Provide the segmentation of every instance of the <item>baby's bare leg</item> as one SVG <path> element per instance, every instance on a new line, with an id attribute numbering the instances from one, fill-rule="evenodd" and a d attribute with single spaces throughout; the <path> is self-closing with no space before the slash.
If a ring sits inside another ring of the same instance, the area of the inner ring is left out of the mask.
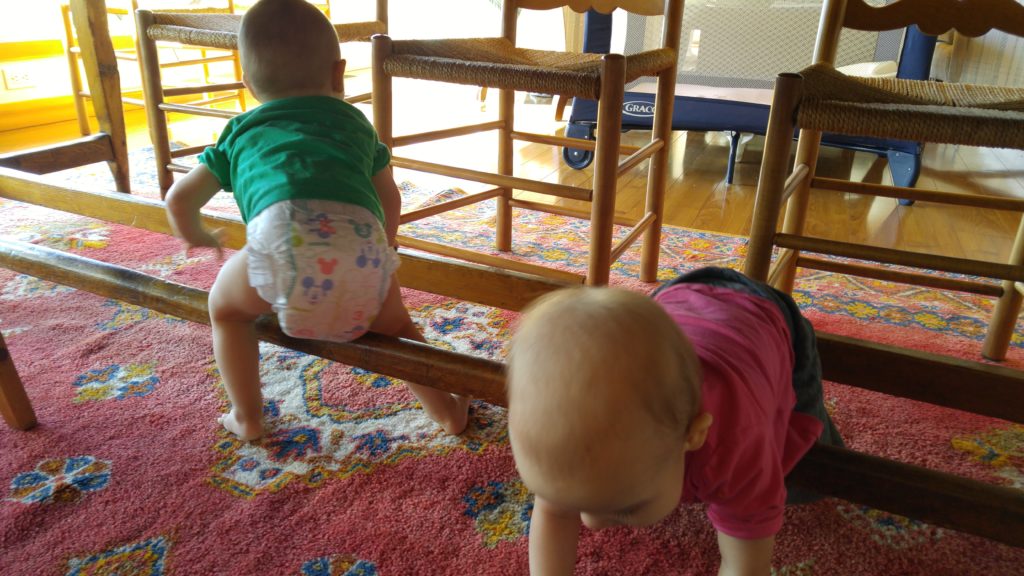
<path id="1" fill-rule="evenodd" d="M 406 384 L 420 402 L 430 418 L 437 422 L 448 434 L 457 435 L 463 432 L 468 423 L 468 412 L 469 402 L 468 398 L 455 395 L 431 387 L 410 383 Z M 388 294 L 378 316 L 370 327 L 371 331 L 382 334 L 426 342 L 423 336 L 412 321 L 401 299 L 400 287 L 396 277 L 392 276 Z"/>
<path id="2" fill-rule="evenodd" d="M 247 252 L 244 248 L 229 258 L 221 269 L 211 290 L 209 300 L 209 308 L 213 333 L 214 355 L 233 409 L 219 418 L 219 422 L 229 431 L 245 440 L 258 439 L 263 433 L 261 384 L 259 374 L 259 351 L 254 329 L 254 321 L 259 315 L 270 312 L 271 308 L 249 284 Z"/>

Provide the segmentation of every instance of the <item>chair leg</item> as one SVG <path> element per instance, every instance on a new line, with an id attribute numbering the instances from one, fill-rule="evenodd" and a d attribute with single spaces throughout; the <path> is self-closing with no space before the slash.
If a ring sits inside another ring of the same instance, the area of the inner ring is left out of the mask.
<path id="1" fill-rule="evenodd" d="M 1005 359 L 1017 322 L 1024 298 L 1018 289 L 1015 281 L 1002 281 L 1003 294 L 997 301 L 982 349 L 983 356 L 991 360 L 1000 361 Z M 1022 218 L 1013 246 L 1009 263 L 1018 266 L 1024 265 L 1024 218 Z"/>
<path id="2" fill-rule="evenodd" d="M 729 135 L 730 143 L 729 153 L 727 162 L 726 183 L 731 185 L 734 181 L 735 164 L 737 158 L 741 135 L 741 133 L 737 131 L 730 131 Z"/>
<path id="3" fill-rule="evenodd" d="M 65 30 L 65 38 L 66 56 L 68 61 L 69 71 L 77 120 L 81 135 L 86 136 L 92 133 L 89 125 L 88 115 L 83 94 L 83 87 L 78 57 L 73 50 L 76 46 L 73 27 L 71 22 L 70 5 L 62 3 L 61 8 L 63 25 Z"/>
<path id="4" fill-rule="evenodd" d="M 795 114 L 802 92 L 802 80 L 797 74 L 780 74 L 777 79 L 764 144 L 764 152 L 759 175 L 749 243 L 743 271 L 747 276 L 762 281 L 767 281 L 770 269 L 774 235 L 777 229 L 780 214 L 795 121 Z"/>
<path id="5" fill-rule="evenodd" d="M 109 135 L 113 158 L 108 164 L 114 177 L 116 190 L 130 193 L 129 167 L 119 72 L 113 46 L 107 25 L 107 14 L 101 4 L 79 0 L 71 0 L 71 14 L 78 32 L 80 52 L 86 70 L 91 95 L 100 130 Z"/>
<path id="6" fill-rule="evenodd" d="M 239 54 L 236 49 L 233 53 L 233 57 L 232 64 L 233 62 L 235 81 L 239 83 L 242 79 L 242 73 Z M 237 92 L 237 98 L 240 110 L 245 112 L 247 109 L 247 105 L 245 93 L 245 89 L 239 89 Z"/>
<path id="7" fill-rule="evenodd" d="M 507 176 L 513 175 L 514 154 L 513 141 L 511 135 L 514 128 L 514 105 L 515 91 L 510 89 L 500 89 L 499 94 L 499 120 L 503 125 L 498 131 L 498 173 Z M 502 189 L 502 194 L 497 197 L 496 230 L 496 249 L 509 252 L 512 248 L 512 209 L 510 203 L 512 196 L 512 188 L 507 187 Z"/>
<path id="8" fill-rule="evenodd" d="M 381 142 L 390 148 L 393 148 L 393 130 L 392 126 L 393 104 L 392 79 L 384 70 L 384 62 L 391 54 L 393 50 L 391 37 L 381 34 L 373 36 L 371 40 L 371 70 L 372 96 L 373 104 L 372 109 L 374 126 Z"/>
<path id="9" fill-rule="evenodd" d="M 564 113 L 570 99 L 570 97 L 563 95 L 558 95 L 556 98 L 556 107 L 554 117 L 555 121 L 559 122 L 564 121 Z"/>
<path id="10" fill-rule="evenodd" d="M 1 334 L 0 335 L 0 413 L 5 421 L 10 427 L 20 430 L 27 430 L 35 426 L 37 422 L 35 414 L 19 377 L 12 359 Z"/>
<path id="11" fill-rule="evenodd" d="M 153 15 L 147 10 L 138 10 L 136 14 L 140 59 L 142 63 L 143 74 L 142 79 L 148 124 L 157 168 L 157 175 L 162 199 L 173 183 L 173 175 L 168 167 L 171 162 L 170 143 L 166 113 L 159 108 L 163 103 L 163 95 L 159 59 L 155 41 L 149 38 L 146 32 L 154 23 Z"/>
<path id="12" fill-rule="evenodd" d="M 821 132 L 808 130 L 800 130 L 794 166 L 806 165 L 808 169 L 807 175 L 793 193 L 788 202 L 782 230 L 787 234 L 802 234 L 805 223 L 810 192 L 810 183 L 815 171 L 821 140 Z M 777 264 L 782 268 L 772 272 L 774 287 L 787 293 L 791 293 L 794 285 L 796 273 L 796 264 L 798 253 L 793 251 L 792 257 L 783 259 Z"/>
<path id="13" fill-rule="evenodd" d="M 653 213 L 656 217 L 644 234 L 642 245 L 640 273 L 640 280 L 646 282 L 657 281 L 661 232 L 664 216 L 664 200 L 668 175 L 669 147 L 672 136 L 672 123 L 675 94 L 676 71 L 674 67 L 659 74 L 657 91 L 655 101 L 655 115 L 652 126 L 652 141 L 661 140 L 665 145 L 650 158 L 645 206 L 645 213 Z"/>
<path id="14" fill-rule="evenodd" d="M 598 117 L 591 212 L 589 265 L 586 284 L 596 286 L 608 285 L 610 275 L 612 239 L 621 136 L 622 108 L 624 97 L 625 59 L 622 55 L 610 54 L 603 57 L 601 91 L 598 102 Z"/>

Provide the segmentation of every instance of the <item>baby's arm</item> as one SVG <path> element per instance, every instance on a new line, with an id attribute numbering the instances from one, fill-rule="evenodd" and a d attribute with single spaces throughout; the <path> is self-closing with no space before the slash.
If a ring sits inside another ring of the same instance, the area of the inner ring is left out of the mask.
<path id="1" fill-rule="evenodd" d="M 573 575 L 575 566 L 579 533 L 581 522 L 579 512 L 554 507 L 541 497 L 535 497 L 530 526 L 529 545 L 530 576 Z"/>
<path id="2" fill-rule="evenodd" d="M 736 538 L 718 531 L 718 541 L 721 558 L 719 576 L 768 576 L 771 572 L 771 562 L 775 538 L 772 536 L 765 538 L 753 540 L 747 540 Z"/>
<path id="3" fill-rule="evenodd" d="M 168 218 L 176 236 L 180 237 L 190 246 L 206 246 L 219 248 L 220 244 L 215 236 L 203 228 L 200 222 L 200 210 L 222 187 L 216 176 L 203 164 L 199 164 L 181 179 L 174 183 L 168 192 L 165 200 Z"/>
<path id="4" fill-rule="evenodd" d="M 397 186 L 394 181 L 391 167 L 387 166 L 375 174 L 372 179 L 373 184 L 381 202 L 385 217 L 385 230 L 389 246 L 397 245 L 395 238 L 397 233 L 401 211 L 401 196 Z"/>

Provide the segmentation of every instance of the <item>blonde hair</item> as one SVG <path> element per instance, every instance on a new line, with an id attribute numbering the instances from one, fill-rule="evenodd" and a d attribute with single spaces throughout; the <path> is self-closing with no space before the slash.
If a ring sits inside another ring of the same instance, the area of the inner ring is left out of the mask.
<path id="1" fill-rule="evenodd" d="M 260 0 L 243 15 L 239 36 L 239 51 L 247 82 L 259 99 L 264 100 L 307 93 L 331 91 L 335 63 L 341 59 L 339 41 L 334 27 L 321 11 L 305 0 Z"/>
<path id="2" fill-rule="evenodd" d="M 550 457 L 562 451 L 558 444 L 600 446 L 607 441 L 617 441 L 639 428 L 650 433 L 649 438 L 673 450 L 683 442 L 690 423 L 700 410 L 700 367 L 692 346 L 669 315 L 648 296 L 622 289 L 589 287 L 560 290 L 541 297 L 527 308 L 511 344 L 508 362 L 509 423 L 515 449 L 516 434 L 530 436 L 519 440 L 546 445 Z M 637 427 L 638 418 L 651 426 Z M 568 458 L 588 458 L 585 453 Z M 555 465 L 570 466 L 568 461 Z"/>

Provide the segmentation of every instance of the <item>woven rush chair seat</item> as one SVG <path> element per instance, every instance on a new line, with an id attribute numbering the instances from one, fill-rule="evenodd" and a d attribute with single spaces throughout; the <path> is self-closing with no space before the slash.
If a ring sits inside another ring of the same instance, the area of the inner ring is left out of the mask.
<path id="1" fill-rule="evenodd" d="M 237 50 L 237 36 L 241 21 L 242 15 L 226 14 L 168 13 L 153 12 L 154 25 L 147 28 L 146 34 L 149 39 L 156 41 L 178 42 L 182 44 L 232 50 Z"/>
<path id="2" fill-rule="evenodd" d="M 382 142 L 393 149 L 392 163 L 395 167 L 431 173 L 491 185 L 487 190 L 402 214 L 400 223 L 407 223 L 478 202 L 496 200 L 495 248 L 503 252 L 512 252 L 512 215 L 514 209 L 546 212 L 590 220 L 590 251 L 585 275 L 530 264 L 411 237 L 399 236 L 399 245 L 570 283 L 607 284 L 611 267 L 632 244 L 642 239 L 640 279 L 649 282 L 656 280 L 674 96 L 674 84 L 680 44 L 683 0 L 502 0 L 502 36 L 486 38 L 442 39 L 392 39 L 383 35 L 373 37 L 374 123 Z M 618 9 L 634 14 L 661 16 L 661 42 L 651 49 L 630 55 L 581 53 L 523 48 L 516 44 L 519 10 L 553 10 L 567 7 L 579 13 L 592 9 L 606 14 Z M 598 130 L 596 140 L 571 139 L 560 134 L 535 134 L 516 130 L 514 100 L 516 91 L 598 101 L 599 126 L 621 126 L 626 83 L 654 76 L 658 91 L 650 143 L 640 147 L 621 146 L 620 130 Z M 411 134 L 394 135 L 392 123 L 392 78 L 452 83 L 500 90 L 497 120 Z M 590 187 L 516 177 L 514 141 L 593 150 L 595 159 Z M 497 132 L 497 171 L 484 171 L 455 165 L 459 160 L 453 156 L 451 163 L 426 162 L 400 156 L 398 147 L 489 131 Z M 646 171 L 647 193 L 642 215 L 637 219 L 614 213 L 618 178 L 634 169 Z M 541 202 L 514 196 L 514 190 L 588 204 L 588 209 L 572 204 Z M 616 239 L 615 224 L 627 229 Z"/>
<path id="3" fill-rule="evenodd" d="M 82 138 L 33 149 L 17 151 L 0 155 L 0 167 L 36 174 L 45 174 L 94 163 L 106 161 L 113 177 L 115 188 L 120 192 L 131 193 L 127 139 L 122 103 L 123 99 L 117 56 L 108 25 L 108 9 L 104 0 L 70 0 L 62 9 L 68 31 L 73 27 L 77 30 L 76 58 L 68 58 L 77 73 L 80 59 L 88 86 L 88 93 L 81 89 L 81 76 L 72 73 L 73 86 L 76 92 L 76 107 L 80 106 L 82 96 L 91 98 L 99 130 L 94 134 L 85 119 L 84 107 L 78 111 Z"/>
<path id="4" fill-rule="evenodd" d="M 1020 88 L 887 78 L 848 77 L 833 68 L 842 28 L 880 32 L 916 25 L 926 34 L 939 35 L 951 30 L 967 36 L 979 36 L 993 29 L 1024 37 L 1024 6 L 1016 0 L 894 0 L 825 0 L 813 65 L 797 74 L 783 72 L 776 81 L 744 272 L 788 292 L 793 290 L 797 268 L 807 268 L 993 297 L 998 299 L 980 353 L 991 360 L 1002 360 L 1006 356 L 1024 296 L 1024 220 L 1019 227 L 1006 263 L 966 256 L 958 257 L 805 235 L 804 226 L 812 196 L 834 192 L 954 205 L 961 209 L 1024 212 L 1024 199 L 958 192 L 943 192 L 815 176 L 821 133 L 839 134 L 997 148 L 1024 149 L 1024 89 Z M 800 129 L 792 174 L 786 168 L 794 132 Z M 785 208 L 782 226 L 777 225 Z"/>
<path id="5" fill-rule="evenodd" d="M 803 79 L 803 93 L 798 113 L 799 127 L 852 135 L 987 147 L 1024 148 L 1024 88 L 1004 87 L 884 78 L 849 77 L 823 63 L 805 69 L 799 74 Z"/>
<path id="6" fill-rule="evenodd" d="M 596 99 L 600 94 L 602 54 L 571 53 L 518 48 L 505 38 L 471 39 L 393 41 L 393 54 L 385 64 L 385 72 L 391 76 L 406 77 L 445 82 Z M 674 50 L 658 49 L 625 56 L 625 82 L 631 82 L 641 77 L 654 75 L 676 60 Z"/>
<path id="7" fill-rule="evenodd" d="M 173 13 L 164 13 L 154 12 L 154 24 L 147 29 L 147 34 L 150 39 L 157 41 L 169 41 L 204 47 L 236 50 L 238 31 L 240 26 L 242 15 L 231 14 Z M 334 26 L 341 42 L 362 41 L 369 41 L 373 34 L 387 33 L 387 24 L 381 21 L 367 21 L 369 22 L 335 23 Z"/>

